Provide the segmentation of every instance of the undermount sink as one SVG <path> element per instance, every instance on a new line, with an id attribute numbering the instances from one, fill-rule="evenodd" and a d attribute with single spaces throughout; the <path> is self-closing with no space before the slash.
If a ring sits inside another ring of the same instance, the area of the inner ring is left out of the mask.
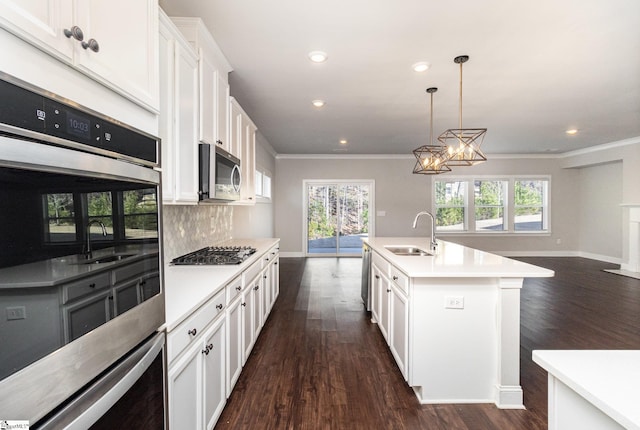
<path id="1" fill-rule="evenodd" d="M 133 256 L 136 254 L 114 254 L 110 255 L 106 255 L 102 257 L 98 257 L 82 261 L 78 261 L 77 265 L 78 264 L 101 264 L 119 261 Z"/>
<path id="2" fill-rule="evenodd" d="M 396 255 L 403 256 L 431 256 L 434 254 L 418 247 L 412 246 L 385 246 L 386 249 Z"/>

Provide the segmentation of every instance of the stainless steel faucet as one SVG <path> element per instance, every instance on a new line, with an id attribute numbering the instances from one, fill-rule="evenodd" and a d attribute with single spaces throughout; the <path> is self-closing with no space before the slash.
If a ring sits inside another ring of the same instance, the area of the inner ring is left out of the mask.
<path id="1" fill-rule="evenodd" d="M 413 228 L 416 229 L 417 227 L 418 219 L 423 215 L 428 215 L 431 220 L 431 231 L 430 250 L 436 254 L 438 250 L 438 244 L 435 235 L 435 219 L 433 215 L 429 212 L 425 211 L 420 211 L 416 216 L 413 222 Z"/>
<path id="2" fill-rule="evenodd" d="M 106 237 L 107 235 L 107 231 L 104 223 L 98 220 L 92 220 L 87 223 L 86 228 L 86 241 L 85 248 L 86 246 L 85 257 L 87 259 L 92 259 L 92 252 L 90 234 L 90 229 L 91 225 L 97 224 L 101 226 L 103 236 Z"/>

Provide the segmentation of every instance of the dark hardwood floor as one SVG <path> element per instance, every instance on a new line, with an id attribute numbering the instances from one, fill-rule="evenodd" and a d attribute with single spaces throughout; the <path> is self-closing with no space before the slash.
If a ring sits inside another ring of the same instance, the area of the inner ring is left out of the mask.
<path id="1" fill-rule="evenodd" d="M 379 330 L 364 310 L 360 297 L 361 260 L 344 258 L 280 258 L 280 294 L 215 429 L 496 429 L 547 429 L 547 374 L 530 359 L 533 349 L 640 349 L 640 280 L 607 273 L 601 270 L 618 266 L 592 260 L 577 258 L 520 258 L 525 261 L 557 271 L 554 278 L 527 279 L 522 291 L 521 308 L 521 378 L 527 410 L 499 410 L 493 404 L 471 405 L 420 405 L 412 391 L 403 380 Z"/>

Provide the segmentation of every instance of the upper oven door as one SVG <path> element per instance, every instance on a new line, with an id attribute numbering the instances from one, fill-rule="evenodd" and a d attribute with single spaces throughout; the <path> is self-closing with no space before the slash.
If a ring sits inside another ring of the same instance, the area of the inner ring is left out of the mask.
<path id="1" fill-rule="evenodd" d="M 164 298 L 162 292 L 160 185 L 160 173 L 152 168 L 94 154 L 0 135 L 0 199 L 3 209 L 0 213 L 0 306 L 8 317 L 0 319 L 0 417 L 36 421 L 63 402 L 164 324 Z M 86 254 L 90 243 L 93 254 Z"/>

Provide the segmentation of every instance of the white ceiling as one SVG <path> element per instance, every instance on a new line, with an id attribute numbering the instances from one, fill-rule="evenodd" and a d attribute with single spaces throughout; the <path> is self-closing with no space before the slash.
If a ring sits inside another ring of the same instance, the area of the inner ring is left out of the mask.
<path id="1" fill-rule="evenodd" d="M 640 1 L 636 0 L 401 0 L 397 1 L 379 0 L 159 0 L 162 7 L 171 16 L 201 16 L 235 71 L 230 74 L 231 92 L 279 154 L 329 154 L 344 151 L 349 154 L 406 154 L 429 141 L 429 97 L 424 89 L 434 86 L 440 88 L 434 95 L 434 138 L 447 128 L 458 128 L 459 66 L 452 61 L 457 55 L 469 55 L 470 59 L 463 67 L 463 128 L 489 128 L 482 148 L 486 154 L 559 153 L 640 136 Z M 311 63 L 306 56 L 312 50 L 327 51 L 329 58 L 324 64 Z M 410 66 L 419 61 L 428 61 L 432 67 L 425 73 L 415 73 Z M 319 110 L 311 105 L 313 99 L 325 99 L 327 105 Z M 578 128 L 578 135 L 568 136 L 564 130 Z M 347 146 L 339 145 L 340 139 L 348 139 Z"/>

